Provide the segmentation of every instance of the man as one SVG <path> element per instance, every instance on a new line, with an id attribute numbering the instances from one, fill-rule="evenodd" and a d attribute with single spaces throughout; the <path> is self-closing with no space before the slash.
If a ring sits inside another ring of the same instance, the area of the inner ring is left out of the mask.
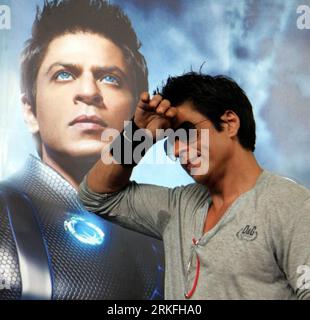
<path id="1" fill-rule="evenodd" d="M 157 240 L 121 228 L 86 212 L 78 200 L 76 190 L 84 175 L 99 158 L 102 147 L 101 135 L 108 127 L 122 131 L 123 121 L 132 117 L 140 92 L 147 90 L 147 68 L 143 55 L 139 52 L 140 44 L 128 18 L 118 6 L 111 5 L 103 0 L 66 0 L 62 1 L 45 1 L 42 11 L 38 10 L 32 29 L 32 36 L 27 42 L 22 55 L 22 75 L 21 79 L 23 108 L 25 120 L 36 140 L 40 158 L 30 156 L 24 169 L 6 182 L 0 188 L 1 203 L 0 250 L 1 282 L 6 284 L 0 291 L 0 299 L 153 299 L 162 297 L 161 283 L 162 275 L 161 243 Z M 136 248 L 136 243 L 141 243 L 141 248 Z"/>
<path id="2" fill-rule="evenodd" d="M 129 178 L 133 167 L 121 162 L 106 164 L 100 161 L 92 168 L 80 187 L 79 196 L 87 209 L 131 228 L 147 229 L 151 233 L 161 235 L 164 242 L 166 271 L 165 278 L 165 297 L 169 299 L 310 299 L 310 275 L 303 270 L 310 270 L 310 194 L 309 190 L 298 184 L 262 169 L 257 162 L 253 153 L 255 146 L 255 123 L 250 102 L 241 88 L 232 80 L 223 76 L 214 77 L 193 72 L 177 77 L 169 78 L 161 93 L 150 99 L 147 93 L 143 93 L 134 117 L 133 127 L 147 129 L 148 136 L 155 138 L 157 130 L 171 128 L 189 133 L 190 129 L 196 129 L 198 139 L 175 139 L 173 147 L 175 157 L 180 158 L 183 168 L 192 176 L 196 183 L 181 187 L 167 188 L 130 182 Z M 208 130 L 210 142 L 202 143 L 201 137 L 204 130 Z M 208 170 L 197 170 L 208 159 Z M 196 158 L 190 150 L 196 145 Z M 204 155 L 206 148 L 210 156 Z M 123 133 L 117 138 L 123 140 Z"/>

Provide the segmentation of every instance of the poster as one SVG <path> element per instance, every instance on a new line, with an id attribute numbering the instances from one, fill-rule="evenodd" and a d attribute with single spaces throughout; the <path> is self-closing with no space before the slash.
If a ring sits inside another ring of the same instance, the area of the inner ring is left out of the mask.
<path id="1" fill-rule="evenodd" d="M 310 135 L 309 125 L 310 109 L 310 93 L 309 89 L 310 73 L 309 55 L 310 47 L 310 0 L 262 0 L 258 1 L 244 0 L 147 0 L 115 0 L 109 2 L 119 5 L 128 15 L 142 45 L 141 50 L 147 63 L 149 88 L 150 93 L 162 85 L 168 77 L 182 74 L 191 70 L 214 75 L 221 74 L 231 77 L 245 90 L 252 104 L 256 121 L 257 139 L 255 155 L 262 167 L 310 187 L 310 155 L 309 151 Z M 22 93 L 20 87 L 20 69 L 21 53 L 27 40 L 31 35 L 31 27 L 36 14 L 36 6 L 42 7 L 44 0 L 0 0 L 0 177 L 2 181 L 12 176 L 23 167 L 29 153 L 37 154 L 35 142 L 24 120 L 22 105 Z M 142 183 L 148 183 L 171 187 L 188 184 L 193 181 L 177 163 L 155 164 L 150 151 L 141 164 L 134 169 L 132 180 Z M 165 157 L 163 148 L 156 148 L 157 158 Z"/>
<path id="2" fill-rule="evenodd" d="M 309 162 L 309 132 L 308 128 L 309 104 L 309 65 L 308 61 L 309 43 L 309 2 L 296 0 L 284 1 L 271 0 L 257 1 L 198 1 L 169 0 L 155 1 L 114 1 L 127 12 L 142 43 L 142 51 L 146 58 L 149 70 L 149 86 L 151 92 L 160 85 L 168 76 L 181 74 L 192 69 L 198 71 L 203 64 L 202 69 L 204 73 L 229 75 L 236 80 L 248 95 L 254 110 L 257 126 L 257 139 L 256 156 L 263 167 L 297 181 L 309 187 L 310 183 Z M 4 1 L 0 2 L 10 8 L 9 18 L 2 20 L 1 41 L 1 159 L 1 178 L 7 177 L 20 167 L 28 153 L 35 151 L 31 136 L 27 132 L 20 109 L 19 68 L 19 56 L 25 41 L 30 35 L 30 30 L 36 7 L 43 2 L 30 0 Z M 154 163 L 150 161 L 151 165 L 138 167 L 133 177 L 137 181 L 169 186 L 186 184 L 192 181 L 177 165 L 161 167 L 161 175 L 154 174 Z"/>

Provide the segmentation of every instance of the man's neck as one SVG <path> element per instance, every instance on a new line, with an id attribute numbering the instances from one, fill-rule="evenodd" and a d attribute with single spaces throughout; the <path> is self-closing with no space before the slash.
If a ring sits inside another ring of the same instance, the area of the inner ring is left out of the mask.
<path id="1" fill-rule="evenodd" d="M 208 185 L 209 190 L 214 208 L 216 211 L 224 207 L 228 206 L 242 194 L 248 191 L 254 187 L 260 175 L 263 171 L 258 164 L 252 152 L 243 149 L 238 152 L 229 160 L 228 164 L 224 170 L 212 179 Z"/>
<path id="2" fill-rule="evenodd" d="M 75 157 L 75 158 L 67 156 L 57 154 L 48 152 L 43 148 L 42 157 L 43 162 L 51 167 L 73 186 L 76 189 L 78 189 L 79 185 L 84 177 L 90 169 L 98 159 L 81 157 Z"/>

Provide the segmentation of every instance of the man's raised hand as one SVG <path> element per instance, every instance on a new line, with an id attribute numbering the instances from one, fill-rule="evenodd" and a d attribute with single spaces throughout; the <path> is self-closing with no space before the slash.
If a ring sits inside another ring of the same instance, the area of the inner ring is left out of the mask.
<path id="1" fill-rule="evenodd" d="M 152 134 L 153 138 L 157 137 L 156 136 L 156 129 L 166 129 L 171 128 L 175 117 L 177 113 L 176 108 L 171 106 L 170 101 L 166 99 L 163 99 L 161 95 L 154 95 L 151 99 L 147 92 L 143 92 L 140 96 L 140 99 L 138 103 L 134 118 L 134 121 L 139 128 L 148 129 Z"/>

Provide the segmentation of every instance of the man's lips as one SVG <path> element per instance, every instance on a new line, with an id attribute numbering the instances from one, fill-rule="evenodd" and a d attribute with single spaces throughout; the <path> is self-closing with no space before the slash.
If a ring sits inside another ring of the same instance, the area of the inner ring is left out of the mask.
<path id="1" fill-rule="evenodd" d="M 187 171 L 191 170 L 192 168 L 196 168 L 200 166 L 200 164 L 194 164 L 190 162 L 186 164 L 185 163 L 185 167 Z"/>
<path id="2" fill-rule="evenodd" d="M 102 131 L 107 125 L 103 120 L 98 117 L 94 115 L 90 116 L 84 115 L 80 115 L 82 116 L 79 116 L 69 123 L 69 126 L 73 126 L 79 129 L 84 130 L 93 130 L 97 131 L 100 130 Z"/>
<path id="3" fill-rule="evenodd" d="M 181 163 L 183 167 L 190 169 L 194 167 L 196 167 L 200 165 L 201 158 L 201 154 L 197 149 L 196 152 L 194 154 L 188 153 L 188 150 L 182 150 L 179 154 L 180 163 Z M 198 159 L 198 164 L 197 162 Z"/>
<path id="4" fill-rule="evenodd" d="M 182 166 L 187 170 L 185 171 L 189 171 L 193 168 L 195 168 L 200 167 L 201 163 L 200 164 L 201 159 L 200 155 L 197 155 L 197 156 L 190 159 L 182 158 L 180 158 L 180 159 Z M 198 159 L 198 163 L 197 161 Z"/>

